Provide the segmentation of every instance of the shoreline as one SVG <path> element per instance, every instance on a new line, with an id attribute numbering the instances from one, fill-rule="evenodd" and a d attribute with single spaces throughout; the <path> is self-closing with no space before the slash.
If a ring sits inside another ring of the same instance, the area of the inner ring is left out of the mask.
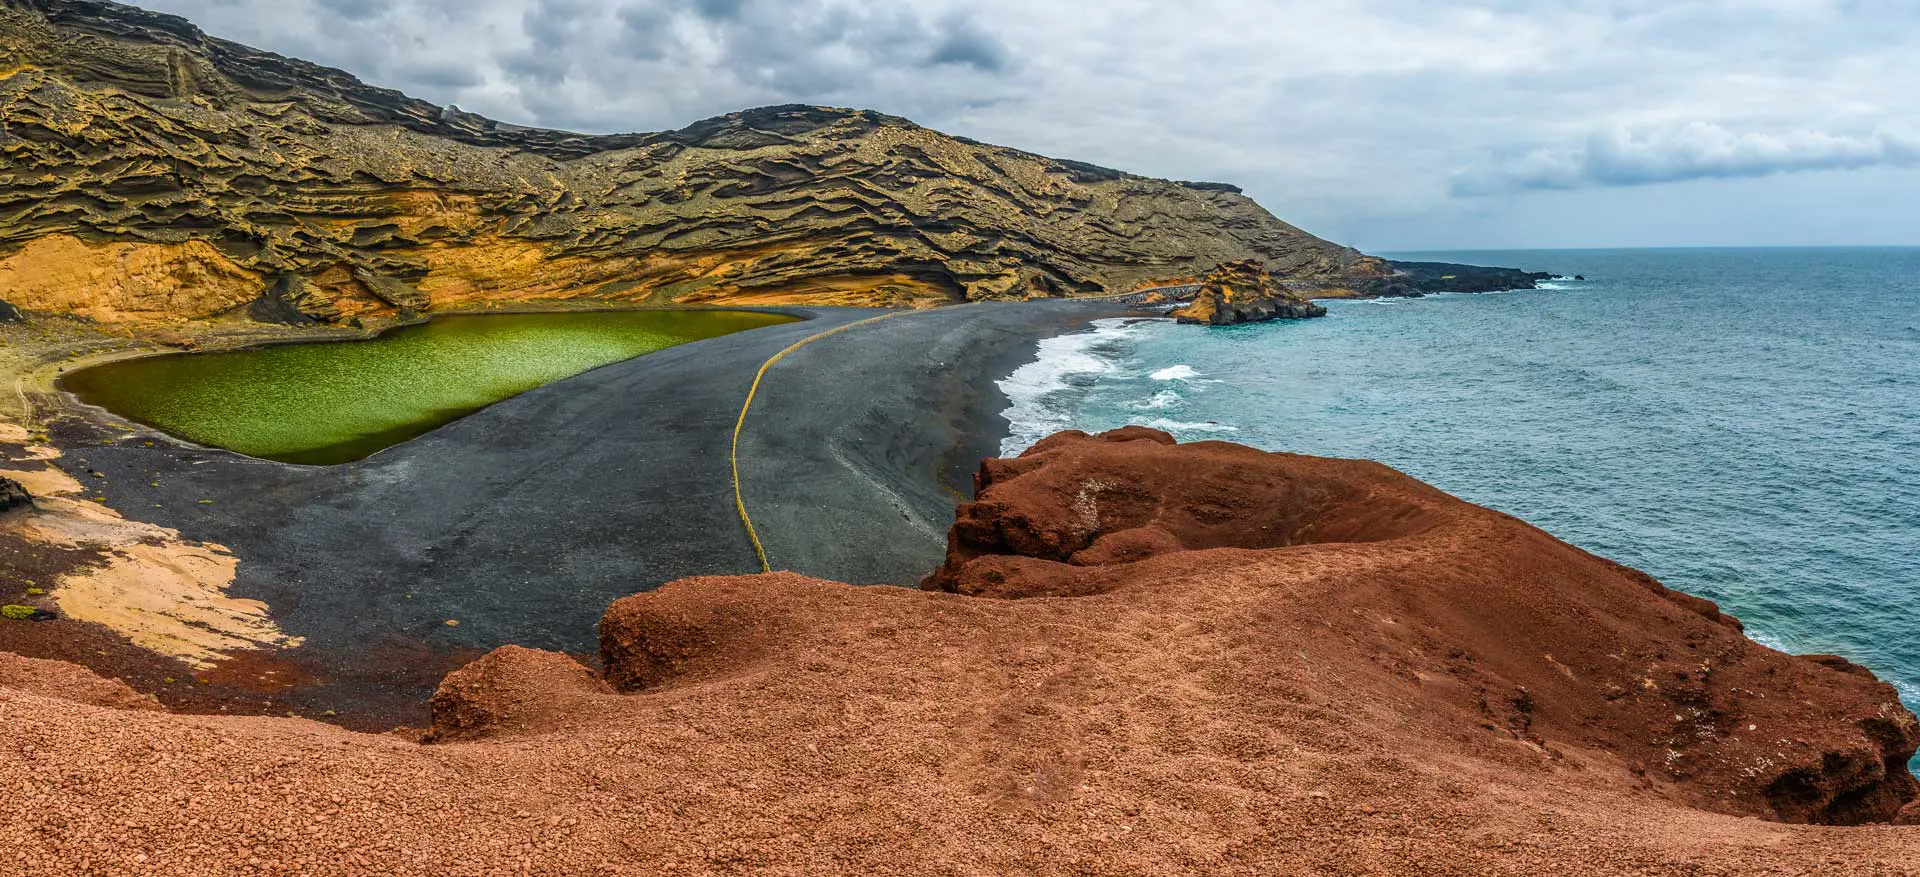
<path id="1" fill-rule="evenodd" d="M 318 324 L 304 325 L 265 323 L 235 316 L 195 321 L 103 323 L 59 313 L 25 312 L 22 323 L 0 323 L 0 378 L 13 378 L 16 394 L 0 403 L 11 407 L 23 394 L 56 395 L 62 392 L 55 384 L 61 374 L 128 359 L 181 354 L 227 352 L 284 344 L 335 343 L 375 340 L 392 331 L 427 323 L 438 317 L 562 313 L 599 313 L 670 310 L 713 310 L 779 313 L 806 319 L 807 305 L 713 305 L 699 304 L 645 305 L 621 300 L 576 298 L 543 302 L 510 302 L 501 307 L 454 308 L 418 313 L 409 318 L 381 318 L 362 329 Z M 23 414 L 31 418 L 33 412 L 24 408 L 17 411 L 0 409 L 0 415 Z M 68 336 L 46 341 L 47 332 Z"/>
<path id="2" fill-rule="evenodd" d="M 690 307 L 642 307 L 513 309 L 439 312 L 387 324 L 349 336 L 330 333 L 319 335 L 300 333 L 262 338 L 231 336 L 216 339 L 212 345 L 188 348 L 147 346 L 103 353 L 76 360 L 36 382 L 35 390 L 50 398 L 55 409 L 84 415 L 105 425 L 119 425 L 130 431 L 144 431 L 176 445 L 203 451 L 232 453 L 257 461 L 299 466 L 326 466 L 340 463 L 301 463 L 255 456 L 217 445 L 202 444 L 174 434 L 162 428 L 87 400 L 67 385 L 67 380 L 86 370 L 122 362 L 166 357 L 237 353 L 290 345 L 362 343 L 380 340 L 403 330 L 424 327 L 439 319 L 526 315 L 563 314 L 580 315 L 667 312 L 736 312 L 777 314 L 801 323 L 814 318 L 804 309 L 774 306 L 726 308 L 694 306 Z M 489 402 L 431 428 L 427 433 L 506 400 L 509 396 Z M 420 433 L 348 462 L 368 458 L 426 433 Z M 615 360 L 585 369 L 589 371 L 626 360 Z M 658 351 L 639 352 L 627 360 Z"/>
<path id="3" fill-rule="evenodd" d="M 220 665 L 286 680 L 267 702 L 213 704 L 214 686 L 158 685 L 157 677 L 186 678 L 158 654 L 149 670 L 123 650 L 109 658 L 26 643 L 23 654 L 90 662 L 187 711 L 292 711 L 364 730 L 419 723 L 440 676 L 497 645 L 518 644 L 582 654 L 591 652 L 594 623 L 609 601 L 691 575 L 751 573 L 759 568 L 732 505 L 724 444 L 755 368 L 791 341 L 886 310 L 780 307 L 718 309 L 775 311 L 805 319 L 660 350 L 535 388 L 357 462 L 321 467 L 274 463 L 186 443 L 59 395 L 39 400 L 61 466 L 133 523 L 177 530 L 182 540 L 229 549 L 238 562 L 228 594 L 262 603 L 273 622 L 305 644 L 290 650 L 246 651 Z M 747 423 L 740 452 L 747 500 L 778 567 L 864 584 L 914 585 L 940 561 L 955 504 L 968 497 L 980 458 L 998 455 L 1007 400 L 996 383 L 1031 357 L 1038 341 L 1125 309 L 1113 302 L 1052 301 L 964 305 L 916 311 L 803 348 L 771 370 Z M 841 538 L 817 539 L 822 520 L 836 528 Z M 148 349 L 107 351 L 105 356 L 156 355 Z"/>

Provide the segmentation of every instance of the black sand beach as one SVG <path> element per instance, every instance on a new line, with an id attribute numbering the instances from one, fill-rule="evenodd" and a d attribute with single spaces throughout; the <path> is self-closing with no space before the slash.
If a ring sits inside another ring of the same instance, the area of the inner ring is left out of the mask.
<path id="1" fill-rule="evenodd" d="M 674 347 L 538 388 L 360 462 L 330 467 L 289 466 L 158 440 L 104 414 L 68 419 L 53 432 L 70 470 L 97 469 L 103 496 L 125 515 L 178 529 L 188 538 L 226 545 L 241 559 L 232 595 L 265 601 L 283 630 L 307 641 L 286 657 L 314 682 L 281 698 L 304 715 L 337 709 L 343 722 L 363 726 L 421 719 L 424 699 L 445 669 L 507 642 L 579 653 L 593 651 L 596 621 L 610 600 L 687 576 L 758 572 L 758 560 L 735 511 L 728 455 L 733 428 L 755 372 L 768 357 L 804 337 L 886 312 L 866 309 L 795 309 L 811 319 Z M 740 440 L 744 496 L 772 567 L 857 583 L 913 584 L 939 562 L 953 509 L 980 457 L 995 454 L 1004 431 L 1004 400 L 993 383 L 1033 355 L 1035 341 L 1123 308 L 1111 301 L 977 304 L 905 313 L 829 336 L 792 352 L 766 374 Z"/>

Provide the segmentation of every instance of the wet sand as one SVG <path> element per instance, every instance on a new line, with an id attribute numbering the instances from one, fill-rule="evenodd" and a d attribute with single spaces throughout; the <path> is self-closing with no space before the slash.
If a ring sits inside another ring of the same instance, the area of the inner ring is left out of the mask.
<path id="1" fill-rule="evenodd" d="M 425 698 L 443 673 L 487 649 L 510 643 L 577 653 L 591 652 L 596 622 L 610 600 L 689 576 L 757 572 L 760 566 L 734 510 L 727 450 L 733 426 L 755 371 L 772 354 L 809 335 L 882 313 L 871 309 L 791 309 L 811 319 L 674 347 L 538 388 L 360 462 L 329 467 L 283 465 L 173 442 L 94 410 L 48 426 L 68 471 L 98 471 L 88 484 L 126 517 L 178 530 L 184 538 L 225 546 L 240 560 L 230 595 L 265 602 L 275 623 L 303 646 L 271 654 L 291 673 L 313 681 L 281 694 L 277 706 L 359 727 L 421 722 Z M 941 560 L 946 527 L 980 457 L 994 453 L 1005 428 L 996 381 L 1032 354 L 1035 341 L 1120 309 L 1112 301 L 979 304 L 908 313 L 820 340 L 786 357 L 766 375 L 740 443 L 745 498 L 774 568 L 857 583 L 913 584 Z"/>

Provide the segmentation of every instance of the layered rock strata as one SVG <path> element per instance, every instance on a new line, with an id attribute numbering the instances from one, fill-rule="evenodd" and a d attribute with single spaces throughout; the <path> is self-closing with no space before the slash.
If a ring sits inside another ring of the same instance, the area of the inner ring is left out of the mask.
<path id="1" fill-rule="evenodd" d="M 183 19 L 99 0 L 5 0 L 0 18 L 0 297 L 22 309 L 74 313 L 105 321 L 159 321 L 234 313 L 274 322 L 331 321 L 491 302 L 580 297 L 642 302 L 909 304 L 1108 292 L 1234 259 L 1259 258 L 1294 283 L 1328 289 L 1372 285 L 1393 274 L 1385 262 L 1319 239 L 1277 219 L 1231 186 L 1158 180 L 953 137 L 880 113 L 806 106 L 773 107 L 720 116 L 672 132 L 593 136 L 512 126 L 361 83 L 349 74 L 208 37 Z"/>
<path id="2" fill-rule="evenodd" d="M 1281 319 L 1300 319 L 1325 316 L 1326 309 L 1281 286 L 1259 261 L 1245 260 L 1222 264 L 1207 273 L 1190 302 L 1169 312 L 1178 322 L 1220 325 Z"/>

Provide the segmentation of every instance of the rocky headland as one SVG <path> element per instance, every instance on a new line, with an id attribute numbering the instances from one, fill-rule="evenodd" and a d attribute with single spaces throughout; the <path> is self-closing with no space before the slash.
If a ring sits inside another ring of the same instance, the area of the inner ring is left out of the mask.
<path id="1" fill-rule="evenodd" d="M 1537 288 L 1540 282 L 1555 278 L 1551 272 L 1530 272 L 1517 269 L 1438 262 L 1425 262 L 1389 260 L 1392 276 L 1366 287 L 1369 295 L 1410 297 L 1439 292 L 1454 292 L 1471 293 Z"/>
<path id="2" fill-rule="evenodd" d="M 592 667 L 558 653 L 503 647 L 445 679 L 424 732 L 367 736 L 300 719 L 181 716 L 69 664 L 0 657 L 0 860 L 11 873 L 242 874 L 682 873 L 1751 874 L 1910 874 L 1920 840 L 1904 827 L 1829 828 L 1903 819 L 1917 793 L 1906 767 L 1920 730 L 1888 685 L 1837 658 L 1788 656 L 1753 643 L 1714 606 L 1373 463 L 1272 454 L 1223 443 L 1175 444 L 1164 433 L 1132 428 L 1100 436 L 1064 432 L 1014 459 L 988 460 L 951 536 L 949 558 L 923 589 L 850 586 L 787 574 L 693 578 L 616 602 L 605 614 Z"/>

